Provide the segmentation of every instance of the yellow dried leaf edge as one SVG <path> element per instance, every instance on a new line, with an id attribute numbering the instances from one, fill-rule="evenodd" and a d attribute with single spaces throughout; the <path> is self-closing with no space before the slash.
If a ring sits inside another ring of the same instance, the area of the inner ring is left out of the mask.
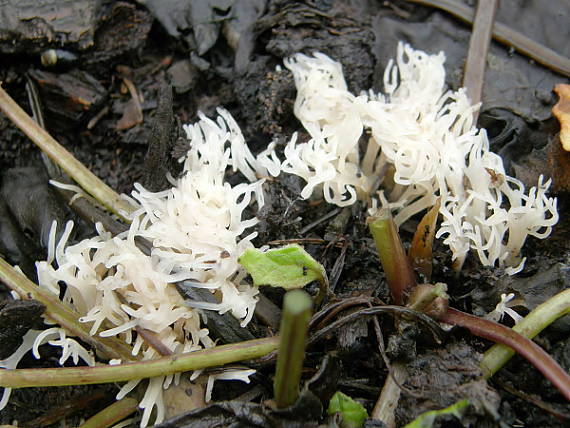
<path id="1" fill-rule="evenodd" d="M 560 133 L 560 140 L 564 149 L 570 152 L 570 84 L 557 84 L 554 89 L 555 93 L 559 96 L 559 101 L 552 109 L 553 115 L 558 119 L 561 128 Z"/>

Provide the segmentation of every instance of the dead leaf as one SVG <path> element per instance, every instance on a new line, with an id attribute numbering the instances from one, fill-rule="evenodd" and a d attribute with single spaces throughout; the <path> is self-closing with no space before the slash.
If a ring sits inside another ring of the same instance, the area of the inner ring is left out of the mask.
<path id="1" fill-rule="evenodd" d="M 554 89 L 555 92 L 560 98 L 557 104 L 553 107 L 552 112 L 554 116 L 558 119 L 561 128 L 560 133 L 560 140 L 564 149 L 570 152 L 570 84 L 557 84 Z"/>
<path id="2" fill-rule="evenodd" d="M 124 83 L 128 89 L 132 97 L 126 105 L 121 119 L 117 122 L 116 129 L 120 131 L 128 129 L 143 122 L 143 116 L 141 104 L 141 99 L 135 88 L 134 84 L 127 78 L 123 78 Z"/>
<path id="3" fill-rule="evenodd" d="M 190 382 L 187 377 L 183 375 L 177 385 L 172 385 L 164 391 L 164 396 L 163 398 L 166 405 L 166 419 L 172 418 L 181 414 L 201 408 L 205 406 L 204 398 L 205 390 L 205 383 L 207 379 L 207 376 L 200 376 L 195 382 Z"/>

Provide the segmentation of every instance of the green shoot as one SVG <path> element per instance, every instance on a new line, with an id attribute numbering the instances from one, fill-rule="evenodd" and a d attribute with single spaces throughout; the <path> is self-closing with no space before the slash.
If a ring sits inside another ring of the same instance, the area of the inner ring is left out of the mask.
<path id="1" fill-rule="evenodd" d="M 407 295 L 417 283 L 416 278 L 407 255 L 401 241 L 395 224 L 389 210 L 381 210 L 377 216 L 369 223 L 369 228 L 375 242 L 380 260 L 385 273 L 386 278 L 396 305 L 402 305 L 406 302 Z"/>
<path id="2" fill-rule="evenodd" d="M 279 350 L 274 383 L 274 389 L 275 401 L 278 408 L 288 407 L 295 403 L 299 394 L 301 375 L 304 358 L 308 324 L 311 314 L 312 302 L 310 296 L 302 290 L 294 290 L 285 294 L 281 325 Z"/>
<path id="3" fill-rule="evenodd" d="M 115 425 L 127 416 L 136 411 L 138 407 L 138 401 L 133 398 L 126 397 L 112 404 L 96 414 L 83 423 L 79 428 L 107 428 Z"/>
<path id="4" fill-rule="evenodd" d="M 347 395 L 337 390 L 330 401 L 327 411 L 327 415 L 333 415 L 337 413 L 341 414 L 342 420 L 340 423 L 340 428 L 359 428 L 363 426 L 365 421 L 368 417 L 368 414 L 365 408 L 360 404 Z"/>
<path id="5" fill-rule="evenodd" d="M 248 272 L 252 277 L 254 284 L 258 286 L 266 285 L 274 287 L 281 287 L 287 290 L 301 288 L 313 281 L 318 281 L 320 285 L 320 292 L 316 302 L 319 303 L 326 295 L 328 288 L 328 279 L 324 267 L 300 246 L 296 244 L 292 244 L 280 248 L 269 250 L 265 252 L 252 248 L 248 249 L 239 257 L 238 261 Z"/>
<path id="6" fill-rule="evenodd" d="M 464 399 L 446 408 L 439 410 L 435 410 L 426 412 L 417 417 L 415 420 L 404 426 L 404 428 L 431 428 L 434 424 L 437 417 L 443 415 L 453 415 L 460 420 L 464 412 L 470 404 L 469 400 Z"/>

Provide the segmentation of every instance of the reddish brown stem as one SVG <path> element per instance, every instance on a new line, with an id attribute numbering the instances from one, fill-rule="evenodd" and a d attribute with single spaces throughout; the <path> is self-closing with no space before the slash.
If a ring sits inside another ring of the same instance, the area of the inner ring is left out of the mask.
<path id="1" fill-rule="evenodd" d="M 570 376 L 553 358 L 534 342 L 520 334 L 509 328 L 500 324 L 450 308 L 439 320 L 449 324 L 456 325 L 469 329 L 472 334 L 510 347 L 525 358 L 539 370 L 546 378 L 550 380 L 568 401 L 570 401 Z"/>
<path id="2" fill-rule="evenodd" d="M 416 277 L 402 243 L 395 223 L 389 210 L 383 209 L 369 222 L 369 229 L 374 239 L 382 266 L 395 303 L 399 305 L 405 304 L 409 293 L 417 284 Z"/>

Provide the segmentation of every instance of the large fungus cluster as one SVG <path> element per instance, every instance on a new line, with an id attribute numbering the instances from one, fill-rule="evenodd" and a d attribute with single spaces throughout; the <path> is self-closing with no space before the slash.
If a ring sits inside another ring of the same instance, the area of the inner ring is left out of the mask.
<path id="1" fill-rule="evenodd" d="M 133 346 L 132 354 L 146 360 L 160 357 L 159 353 L 134 331 L 138 327 L 151 331 L 172 353 L 182 353 L 212 347 L 216 345 L 200 321 L 200 310 L 215 310 L 221 313 L 229 312 L 245 325 L 252 319 L 258 289 L 244 281 L 245 273 L 237 262 L 239 255 L 252 245 L 251 241 L 257 234 L 250 229 L 259 221 L 255 218 L 244 218 L 244 209 L 254 201 L 262 205 L 262 179 L 257 179 L 255 174 L 268 175 L 264 165 L 272 166 L 271 153 L 265 153 L 259 162 L 250 152 L 236 123 L 227 111 L 220 109 L 216 122 L 201 115 L 198 123 L 184 127 L 191 145 L 184 162 L 184 171 L 180 178 L 172 182 L 172 188 L 161 192 L 153 193 L 136 184 L 130 201 L 134 207 L 129 230 L 113 237 L 98 225 L 96 236 L 72 245 L 66 245 L 73 226 L 70 221 L 56 246 L 55 242 L 56 228 L 52 228 L 47 260 L 36 264 L 40 286 L 60 296 L 62 283 L 66 284 L 62 300 L 84 316 L 79 321 L 89 324 L 91 335 L 117 336 Z M 163 420 L 165 408 L 162 393 L 176 378 L 172 375 L 150 380 L 140 407 L 144 409 L 141 425 L 147 426 L 153 407 L 157 408 L 157 422 Z M 174 284 L 183 280 L 186 285 L 208 289 L 220 297 L 219 303 L 184 301 Z M 13 369 L 25 352 L 46 341 L 46 333 L 34 332 L 27 337 L 17 353 L 2 365 Z M 70 354 L 77 363 L 77 355 L 92 365 L 94 359 L 76 342 L 58 329 L 59 341 L 49 343 L 75 349 L 74 353 L 67 352 L 62 364 Z M 225 179 L 226 170 L 231 167 L 244 175 L 248 181 L 232 187 Z M 150 255 L 145 254 L 134 241 L 140 236 L 153 243 Z M 125 383 L 116 398 L 122 398 L 138 384 L 139 380 Z M 243 380 L 243 372 L 234 370 L 216 378 Z M 6 404 L 9 390 L 1 404 Z"/>
<path id="2" fill-rule="evenodd" d="M 528 235 L 545 238 L 557 220 L 556 200 L 545 196 L 549 183 L 541 180 L 527 194 L 521 182 L 505 174 L 501 158 L 490 151 L 486 133 L 473 125 L 473 113 L 478 107 L 471 105 L 463 90 L 446 91 L 443 53 L 431 56 L 400 43 L 395 62 L 389 63 L 384 76 L 384 93 L 367 92 L 356 96 L 348 91 L 340 64 L 322 54 L 293 56 L 284 63 L 293 73 L 298 92 L 294 112 L 310 136 L 310 141 L 300 144 L 295 134 L 285 148 L 282 163 L 275 154 L 273 143 L 256 157 L 250 151 L 233 117 L 220 108 L 216 122 L 201 115 L 197 123 L 185 127 L 191 147 L 184 161 L 184 172 L 167 191 L 152 193 L 137 184 L 129 200 L 135 208 L 130 229 L 115 237 L 98 226 L 96 236 L 72 245 L 66 244 L 73 224 L 68 224 L 57 246 L 53 227 L 47 260 L 36 264 L 40 286 L 60 295 L 64 284 L 63 300 L 84 316 L 81 321 L 90 325 L 92 335 L 117 336 L 133 345 L 133 354 L 148 360 L 159 357 L 158 352 L 133 331 L 139 327 L 152 331 L 173 353 L 187 352 L 215 346 L 200 318 L 201 311 L 229 312 L 246 326 L 253 314 L 258 289 L 244 280 L 245 274 L 236 261 L 243 251 L 252 246 L 257 218 L 244 218 L 244 209 L 254 203 L 263 205 L 263 178 L 283 172 L 298 175 L 307 182 L 300 196 L 307 199 L 318 190 L 329 203 L 347 207 L 359 199 L 368 202 L 372 212 L 380 205 L 393 209 L 398 225 L 429 208 L 440 198 L 442 222 L 438 234 L 450 248 L 459 268 L 470 250 L 475 250 L 483 264 L 505 266 L 512 272 L 522 268 L 519 251 Z M 68 356 L 93 364 L 92 356 L 55 326 L 44 332 L 29 332 L 19 350 L 0 366 L 14 369 L 22 355 L 45 341 L 63 348 L 62 364 Z M 157 407 L 157 422 L 164 417 L 163 389 L 176 380 L 175 375 L 151 379 L 141 404 L 144 409 L 142 425 L 148 424 L 153 407 Z M 218 299 L 218 303 L 184 301 L 176 289 L 175 282 L 211 290 Z M 245 181 L 232 187 L 224 178 L 229 168 L 244 175 Z M 153 243 L 150 255 L 141 251 L 134 240 L 139 236 Z M 133 380 L 123 386 L 118 396 L 123 397 L 139 383 Z M 241 371 L 221 377 L 248 380 Z M 9 393 L 6 389 L 0 408 L 6 404 Z"/>

